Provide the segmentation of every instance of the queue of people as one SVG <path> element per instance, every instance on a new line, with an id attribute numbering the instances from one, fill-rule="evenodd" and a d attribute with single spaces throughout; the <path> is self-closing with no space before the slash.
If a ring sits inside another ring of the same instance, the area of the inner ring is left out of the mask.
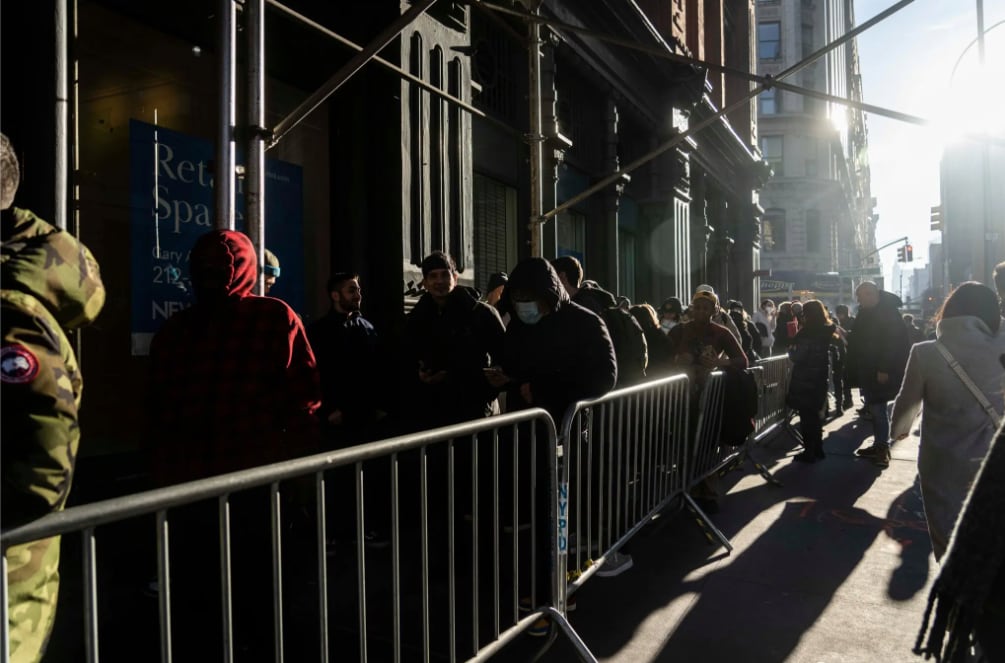
<path id="1" fill-rule="evenodd" d="M 873 431 L 872 444 L 856 452 L 882 469 L 890 464 L 890 442 L 905 438 L 923 407 L 919 468 L 927 518 L 937 559 L 952 548 L 950 535 L 1002 417 L 1005 361 L 1001 297 L 980 283 L 964 283 L 949 296 L 936 318 L 935 338 L 929 340 L 899 314 L 900 299 L 867 281 L 857 288 L 858 316 L 839 305 L 833 318 L 821 302 L 763 302 L 751 316 L 737 300 L 722 305 L 712 286 L 698 285 L 687 307 L 671 296 L 657 309 L 616 297 L 588 279 L 575 257 L 523 259 L 510 273 L 494 275 L 485 299 L 460 284 L 453 257 L 437 250 L 422 260 L 422 294 L 406 319 L 405 366 L 388 366 L 379 331 L 362 315 L 363 285 L 355 272 L 337 271 L 328 281 L 330 311 L 308 328 L 283 300 L 253 295 L 259 262 L 249 238 L 237 231 L 213 230 L 200 237 L 190 256 L 195 305 L 172 316 L 155 336 L 150 351 L 153 474 L 162 486 L 379 438 L 389 417 L 399 417 L 395 431 L 418 430 L 541 406 L 559 421 L 569 405 L 642 380 L 684 371 L 700 387 L 712 370 L 741 371 L 762 356 L 786 353 L 794 364 L 788 404 L 799 412 L 805 449 L 795 460 L 811 463 L 824 458 L 822 430 L 832 384 L 838 412 L 851 407 L 851 387 L 859 387 Z M 17 161 L 3 135 L 3 323 L 2 374 L 5 400 L 35 417 L 3 417 L 3 438 L 24 440 L 18 449 L 4 445 L 3 519 L 6 527 L 61 509 L 65 505 L 80 430 L 75 424 L 82 377 L 64 332 L 94 320 L 103 305 L 104 291 L 95 260 L 76 239 L 12 205 L 17 183 Z M 32 564 L 8 589 L 12 606 L 11 651 L 41 651 L 52 625 L 58 576 L 58 538 L 42 550 L 8 551 L 10 573 Z M 412 387 L 413 398 L 398 412 L 382 398 L 380 377 L 398 374 Z M 179 537 L 206 535 L 209 512 L 194 511 Z M 267 288 L 280 275 L 278 260 L 270 254 L 265 261 Z M 713 507 L 717 493 L 711 484 L 697 497 Z M 632 564 L 622 556 L 603 575 L 614 575 Z M 57 270 L 44 272 L 39 257 L 56 255 Z M 42 456 L 53 471 L 33 472 L 32 459 Z M 252 510 L 239 503 L 234 514 L 238 524 Z M 251 574 L 254 559 L 235 567 L 236 574 Z M 248 623 L 242 632 L 254 634 L 264 625 Z"/>

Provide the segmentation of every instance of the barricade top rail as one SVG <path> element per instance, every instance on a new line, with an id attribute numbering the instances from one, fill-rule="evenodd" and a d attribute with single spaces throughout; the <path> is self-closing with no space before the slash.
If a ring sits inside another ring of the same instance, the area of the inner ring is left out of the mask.
<path id="1" fill-rule="evenodd" d="M 127 518 L 144 515 L 198 501 L 245 490 L 419 448 L 435 442 L 472 435 L 537 419 L 546 425 L 547 440 L 556 440 L 556 429 L 551 416 L 543 409 L 533 408 L 520 411 L 418 432 L 230 473 L 78 506 L 47 515 L 25 525 L 0 532 L 0 550 L 5 551 L 10 546 L 70 532 L 78 531 Z"/>
<path id="2" fill-rule="evenodd" d="M 688 376 L 684 373 L 674 375 L 645 382 L 611 391 L 597 398 L 578 401 L 569 406 L 564 415 L 562 420 L 560 441 L 568 438 L 576 414 L 585 408 L 595 406 L 639 393 L 651 391 L 655 388 L 664 386 L 679 382 L 685 382 L 689 380 Z"/>

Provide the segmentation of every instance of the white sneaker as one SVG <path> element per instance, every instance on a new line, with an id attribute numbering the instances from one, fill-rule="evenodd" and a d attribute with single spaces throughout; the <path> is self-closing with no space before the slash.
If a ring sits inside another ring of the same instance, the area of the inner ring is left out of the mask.
<path id="1" fill-rule="evenodd" d="M 606 556 L 605 560 L 601 568 L 597 571 L 597 575 L 603 577 L 613 577 L 618 575 L 629 569 L 633 566 L 633 560 L 631 555 L 618 552 L 614 552 Z"/>

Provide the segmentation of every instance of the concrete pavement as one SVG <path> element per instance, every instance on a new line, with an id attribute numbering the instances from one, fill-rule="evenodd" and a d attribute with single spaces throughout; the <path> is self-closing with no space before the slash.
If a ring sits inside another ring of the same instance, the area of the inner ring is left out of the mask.
<path id="1" fill-rule="evenodd" d="M 599 660 L 621 663 L 686 661 L 764 663 L 896 663 L 922 660 L 911 652 L 937 566 L 931 554 L 916 471 L 917 434 L 894 445 L 891 464 L 883 471 L 853 453 L 871 434 L 871 425 L 850 412 L 826 424 L 824 447 L 828 458 L 810 466 L 791 461 L 799 447 L 785 431 L 756 449 L 757 457 L 769 466 L 783 486 L 768 485 L 749 465 L 722 478 L 722 508 L 712 521 L 733 541 L 733 553 L 709 544 L 686 512 L 665 515 L 641 532 L 625 549 L 634 556 L 634 568 L 615 578 L 593 577 L 582 589 L 570 621 Z M 502 653 L 501 660 L 528 660 L 535 640 L 525 636 Z M 561 637 L 544 658 L 548 661 L 576 661 L 574 650 Z"/>

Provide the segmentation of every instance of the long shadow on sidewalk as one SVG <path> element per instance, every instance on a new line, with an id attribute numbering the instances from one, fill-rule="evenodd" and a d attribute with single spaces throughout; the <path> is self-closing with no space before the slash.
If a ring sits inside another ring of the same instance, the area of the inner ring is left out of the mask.
<path id="1" fill-rule="evenodd" d="M 713 553 L 689 518 L 676 517 L 641 532 L 630 545 L 636 562 L 634 570 L 614 580 L 596 579 L 581 590 L 578 611 L 571 615 L 572 623 L 598 658 L 622 661 L 788 661 L 799 646 L 804 633 L 814 625 L 841 591 L 840 611 L 848 610 L 851 623 L 869 621 L 868 613 L 885 614 L 891 609 L 885 602 L 906 601 L 915 596 L 927 583 L 929 544 L 916 483 L 891 500 L 885 517 L 878 517 L 858 505 L 882 472 L 865 461 L 851 459 L 852 453 L 871 432 L 871 427 L 850 421 L 833 430 L 825 443 L 830 457 L 822 463 L 806 466 L 786 460 L 796 442 L 784 433 L 757 449 L 759 456 L 769 456 L 783 487 L 754 482 L 752 487 L 735 486 L 748 475 L 736 472 L 723 478 L 723 491 L 735 488 L 724 500 L 722 512 L 712 519 L 737 547 L 728 559 L 718 550 Z M 889 624 L 879 619 L 834 635 L 845 640 L 850 647 L 868 649 L 871 640 L 889 638 Z M 901 559 L 891 575 L 889 560 L 866 556 L 881 534 L 890 540 L 888 548 Z M 551 661 L 575 660 L 573 651 L 560 640 L 545 659 Z M 886 582 L 886 593 L 878 598 L 866 591 Z M 747 528 L 760 517 L 767 528 Z M 763 514 L 778 511 L 769 526 Z"/>

